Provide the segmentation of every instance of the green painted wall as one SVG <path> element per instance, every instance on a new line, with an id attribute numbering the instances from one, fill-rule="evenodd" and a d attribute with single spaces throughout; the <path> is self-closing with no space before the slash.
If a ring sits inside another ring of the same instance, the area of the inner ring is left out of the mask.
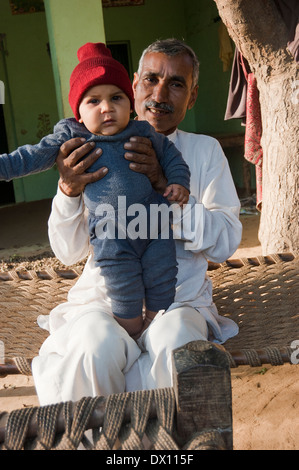
<path id="1" fill-rule="evenodd" d="M 219 14 L 213 0 L 146 0 L 143 6 L 102 8 L 100 0 L 45 0 L 46 13 L 38 13 L 12 16 L 8 0 L 0 3 L 0 33 L 6 33 L 5 47 L 9 55 L 0 55 L 0 80 L 4 80 L 6 87 L 6 101 L 4 109 L 8 140 L 10 150 L 26 143 L 34 143 L 39 141 L 40 122 L 38 117 L 43 114 L 48 120 L 43 133 L 49 132 L 60 118 L 72 115 L 67 99 L 70 73 L 77 62 L 76 51 L 86 41 L 129 42 L 131 54 L 132 73 L 137 70 L 139 58 L 144 48 L 150 43 L 159 38 L 176 37 L 184 40 L 194 48 L 200 60 L 199 96 L 196 106 L 189 112 L 180 127 L 184 130 L 215 135 L 239 134 L 245 131 L 236 120 L 224 121 L 230 71 L 223 72 L 223 65 L 219 57 L 218 23 L 213 21 Z M 14 180 L 15 193 L 17 202 L 34 200 L 52 197 L 56 192 L 58 171 L 54 168 L 41 174 Z M 226 148 L 226 153 L 229 159 L 236 184 L 242 187 L 242 150 Z M 52 62 L 49 56 L 46 46 L 49 41 L 51 45 Z"/>
<path id="2" fill-rule="evenodd" d="M 150 43 L 159 38 L 172 37 L 178 37 L 182 39 L 185 35 L 184 6 L 181 0 L 146 0 L 144 5 L 129 7 L 113 7 L 103 8 L 104 19 L 106 38 L 107 41 L 118 41 L 129 40 L 131 47 L 133 71 L 137 71 L 138 62 L 142 52 Z"/>
<path id="3" fill-rule="evenodd" d="M 101 0 L 90 0 L 86 1 L 78 0 L 44 0 L 45 5 L 48 30 L 53 58 L 53 69 L 57 94 L 59 114 L 60 118 L 74 116 L 68 102 L 69 84 L 69 80 L 72 70 L 78 64 L 77 51 L 85 42 L 105 42 L 105 34 L 103 21 L 102 6 Z"/>
<path id="4" fill-rule="evenodd" d="M 231 74 L 231 67 L 226 71 L 223 70 L 223 63 L 220 59 L 220 49 L 219 32 L 220 22 L 215 20 L 220 17 L 214 0 L 181 0 L 184 4 L 186 31 L 186 39 L 188 43 L 196 52 L 200 61 L 199 91 L 195 109 L 196 131 L 202 133 L 219 137 L 244 134 L 244 128 L 241 124 L 241 120 L 237 119 L 225 121 L 224 119 L 227 102 L 228 92 Z M 238 188 L 243 188 L 243 166 L 244 154 L 243 147 L 225 146 L 224 150 L 229 162 L 232 173 L 235 183 Z M 253 165 L 251 165 L 251 187 L 255 188 L 255 170 Z M 231 41 L 233 51 L 235 46 Z"/>
<path id="5" fill-rule="evenodd" d="M 5 121 L 9 147 L 9 151 L 27 143 L 32 144 L 37 143 L 42 136 L 52 132 L 53 127 L 60 118 L 73 115 L 68 103 L 69 76 L 77 61 L 77 49 L 84 43 L 88 41 L 105 41 L 101 0 L 88 0 L 88 9 L 82 0 L 45 0 L 46 12 L 18 15 L 11 15 L 9 0 L 0 2 L 0 33 L 5 34 L 5 53 L 0 54 L 0 79 L 5 83 L 6 95 L 6 102 L 4 108 Z M 49 171 L 13 180 L 16 202 L 30 201 L 53 197 L 57 191 L 58 171 L 55 167 Z M 51 59 L 47 47 L 48 41 L 51 45 Z"/>
<path id="6" fill-rule="evenodd" d="M 175 37 L 185 40 L 196 52 L 200 61 L 199 93 L 197 102 L 193 110 L 188 112 L 184 121 L 179 127 L 183 130 L 217 136 L 245 133 L 240 120 L 234 120 L 224 121 L 231 70 L 223 71 L 223 64 L 219 57 L 220 47 L 218 32 L 219 22 L 214 21 L 218 16 L 218 11 L 213 0 L 145 0 L 144 6 L 103 8 L 106 38 L 107 42 L 117 42 L 128 41 L 130 45 L 133 72 L 137 70 L 140 56 L 144 48 L 149 44 L 157 39 Z M 243 148 L 226 147 L 225 152 L 228 158 L 237 187 L 243 187 Z"/>
<path id="7" fill-rule="evenodd" d="M 4 49 L 0 58 L 0 78 L 5 84 L 5 103 L 3 107 L 5 119 L 9 150 L 13 150 L 18 146 L 28 143 L 35 143 L 39 141 L 41 133 L 48 133 L 53 127 L 58 118 L 54 85 L 51 62 L 47 49 L 48 35 L 44 13 L 37 13 L 18 15 L 11 15 L 9 1 L 2 1 L 0 5 L 0 33 L 5 34 Z M 14 180 L 14 186 L 16 202 L 40 199 L 51 196 L 56 191 L 58 174 L 57 170 L 53 169 L 41 174 Z"/>
<path id="8" fill-rule="evenodd" d="M 218 17 L 218 12 L 214 0 L 184 0 L 187 35 L 187 42 L 196 51 L 200 61 L 199 93 L 196 108 L 196 122 L 198 131 L 209 134 L 220 134 L 241 133 L 242 129 L 239 121 L 234 120 L 224 121 L 228 90 L 231 72 L 231 68 L 227 71 L 223 71 L 223 64 L 219 57 L 220 47 L 218 34 L 219 22 L 214 20 Z"/>
<path id="9" fill-rule="evenodd" d="M 190 112 L 191 118 L 187 119 L 183 126 L 186 130 L 211 134 L 222 134 L 243 132 L 239 121 L 224 121 L 224 116 L 231 70 L 223 73 L 223 65 L 219 57 L 218 23 L 213 22 L 218 15 L 214 0 L 145 0 L 145 5 L 136 7 L 103 8 L 106 41 L 130 41 L 133 67 L 136 72 L 139 58 L 144 48 L 156 39 L 174 37 L 185 40 L 197 52 L 200 62 L 199 96 L 194 113 Z"/>
<path id="10" fill-rule="evenodd" d="M 184 1 L 180 0 L 145 0 L 145 4 L 140 6 L 126 7 L 117 7 L 103 8 L 106 38 L 106 42 L 129 41 L 131 50 L 132 60 L 133 72 L 137 71 L 139 59 L 143 51 L 149 44 L 157 39 L 172 37 L 176 37 L 183 40 L 186 39 L 185 14 Z M 196 132 L 195 117 L 194 111 L 189 111 L 181 128 Z"/>

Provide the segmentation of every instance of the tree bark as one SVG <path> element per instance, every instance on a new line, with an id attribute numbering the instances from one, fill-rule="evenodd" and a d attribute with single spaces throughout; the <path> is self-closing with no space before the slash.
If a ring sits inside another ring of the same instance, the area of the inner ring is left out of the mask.
<path id="1" fill-rule="evenodd" d="M 264 255 L 289 251 L 299 254 L 299 154 L 298 141 L 299 133 L 298 120 L 299 72 L 298 65 L 287 48 L 289 33 L 273 1 L 269 0 L 215 0 L 220 15 L 238 49 L 247 60 L 256 79 L 259 90 L 263 130 L 261 143 L 263 150 L 263 190 L 261 219 L 259 233 L 259 237 Z"/>

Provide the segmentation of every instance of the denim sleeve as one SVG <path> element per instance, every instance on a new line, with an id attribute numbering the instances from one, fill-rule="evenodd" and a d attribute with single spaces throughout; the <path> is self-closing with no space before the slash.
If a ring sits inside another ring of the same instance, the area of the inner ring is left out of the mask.
<path id="1" fill-rule="evenodd" d="M 61 144 L 70 138 L 71 136 L 65 119 L 55 126 L 54 133 L 44 137 L 37 145 L 25 145 L 20 147 L 16 150 L 9 154 L 4 154 L 0 155 L 0 180 L 4 180 L 8 181 L 12 179 L 44 171 L 51 168 L 54 164 Z"/>

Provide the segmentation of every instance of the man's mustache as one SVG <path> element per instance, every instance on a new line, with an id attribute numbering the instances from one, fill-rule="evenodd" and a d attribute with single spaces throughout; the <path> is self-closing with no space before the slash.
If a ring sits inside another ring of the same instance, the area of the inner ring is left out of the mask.
<path id="1" fill-rule="evenodd" d="M 148 108 L 154 108 L 160 110 L 166 111 L 170 113 L 173 113 L 174 111 L 174 107 L 165 103 L 159 103 L 155 101 L 151 100 L 146 102 L 145 103 L 145 107 Z"/>

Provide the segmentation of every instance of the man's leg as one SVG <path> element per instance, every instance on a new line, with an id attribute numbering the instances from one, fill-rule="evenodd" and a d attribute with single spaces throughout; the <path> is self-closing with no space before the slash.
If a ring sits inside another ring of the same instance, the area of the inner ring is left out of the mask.
<path id="1" fill-rule="evenodd" d="M 140 350 L 137 345 L 110 315 L 96 311 L 89 311 L 83 314 L 78 314 L 69 322 L 50 335 L 41 347 L 40 354 L 33 361 L 33 375 L 39 400 L 41 405 L 71 400 L 76 401 L 85 396 L 108 395 L 114 393 L 122 393 L 125 389 L 125 380 L 124 375 L 140 355 Z"/>
<path id="2" fill-rule="evenodd" d="M 203 316 L 194 308 L 188 306 L 184 306 L 172 310 L 162 315 L 158 315 L 141 338 L 141 345 L 147 351 L 142 354 L 138 360 L 139 367 L 142 377 L 143 387 L 147 389 L 168 387 L 172 386 L 172 351 L 177 348 L 191 341 L 208 339 L 208 330 L 207 323 Z"/>

